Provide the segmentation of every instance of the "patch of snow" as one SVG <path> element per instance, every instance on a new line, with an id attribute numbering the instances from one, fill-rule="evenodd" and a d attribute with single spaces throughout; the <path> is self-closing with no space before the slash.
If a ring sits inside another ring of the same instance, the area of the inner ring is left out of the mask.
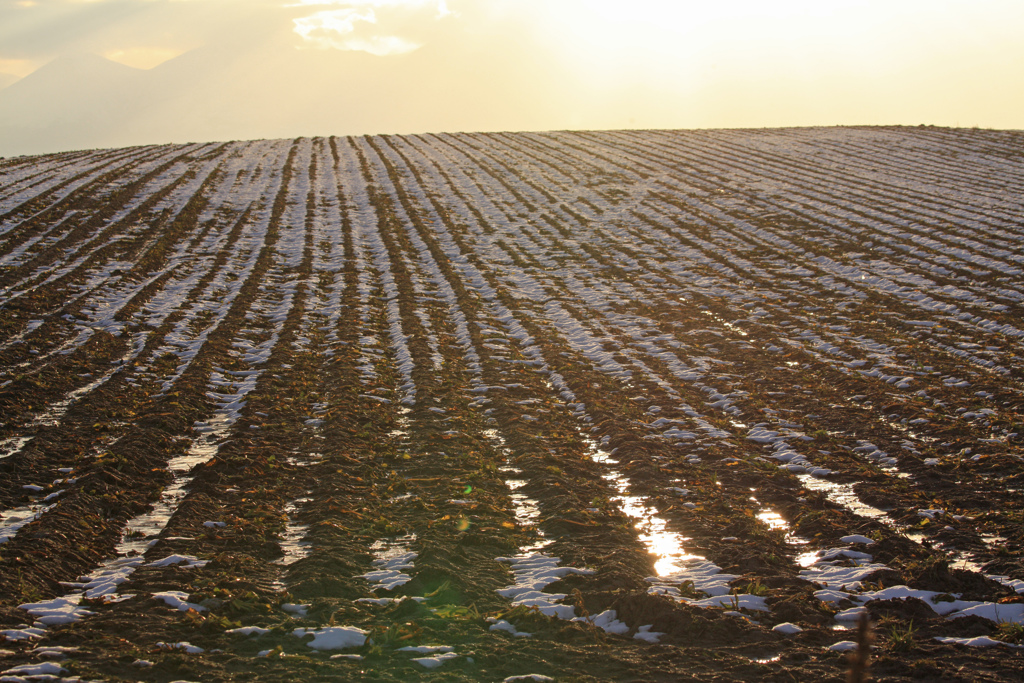
<path id="1" fill-rule="evenodd" d="M 860 535 L 849 535 L 841 538 L 839 542 L 851 544 L 859 543 L 868 545 L 876 543 L 873 539 Z"/>
<path id="2" fill-rule="evenodd" d="M 180 650 L 190 654 L 199 654 L 205 652 L 204 648 L 193 645 L 186 641 L 179 641 L 181 642 L 171 643 L 159 642 L 155 644 L 159 649 Z"/>
<path id="3" fill-rule="evenodd" d="M 641 640 L 651 643 L 658 643 L 661 636 L 665 635 L 664 633 L 651 631 L 653 624 L 649 624 L 640 626 L 634 635 L 634 639 Z"/>
<path id="4" fill-rule="evenodd" d="M 308 647 L 318 650 L 330 650 L 360 647 L 365 644 L 368 632 L 356 627 L 329 626 L 318 629 L 295 628 L 292 634 L 301 638 L 307 635 L 314 635 L 313 640 L 307 643 Z"/>
<path id="5" fill-rule="evenodd" d="M 599 614 L 571 619 L 575 622 L 586 623 L 601 629 L 608 633 L 620 635 L 624 635 L 630 630 L 628 626 L 617 619 L 617 612 L 614 610 L 607 610 Z"/>
<path id="6" fill-rule="evenodd" d="M 413 658 L 412 661 L 428 669 L 433 669 L 439 667 L 445 662 L 459 657 L 459 655 L 453 652 L 447 652 L 434 655 L 429 657 Z"/>
<path id="7" fill-rule="evenodd" d="M 182 591 L 164 591 L 155 593 L 151 597 L 164 601 L 170 607 L 183 611 L 194 610 L 198 612 L 206 611 L 207 608 L 195 603 L 188 602 L 189 593 Z"/>
<path id="8" fill-rule="evenodd" d="M 254 626 L 249 626 L 226 630 L 225 633 L 245 636 L 258 635 L 263 635 L 269 633 L 271 629 Z"/>
<path id="9" fill-rule="evenodd" d="M 1024 645 L 1012 644 L 992 639 L 986 636 L 981 636 L 970 638 L 945 637 L 937 636 L 934 639 L 944 644 L 954 644 L 972 647 L 985 647 L 1001 645 L 1013 648 L 1024 648 Z"/>

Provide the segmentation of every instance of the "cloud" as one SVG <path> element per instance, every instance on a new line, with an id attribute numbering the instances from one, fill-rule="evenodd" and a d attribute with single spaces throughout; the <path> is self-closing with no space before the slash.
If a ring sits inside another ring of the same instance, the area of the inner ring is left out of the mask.
<path id="1" fill-rule="evenodd" d="M 419 48 L 420 44 L 412 42 L 398 36 L 372 36 L 365 38 L 352 38 L 345 41 L 343 49 L 368 52 L 377 56 L 398 55 L 408 53 Z"/>
<path id="2" fill-rule="evenodd" d="M 377 8 L 392 7 L 421 8 L 425 6 L 436 6 L 438 18 L 452 14 L 447 6 L 446 0 L 296 0 L 284 6 L 289 7 L 299 7 L 314 6 L 318 7 L 335 6 L 343 6 L 347 8 L 366 7 Z"/>
<path id="3" fill-rule="evenodd" d="M 426 2 L 419 0 L 302 0 L 289 6 L 344 6 L 337 9 L 324 9 L 310 15 L 293 19 L 295 33 L 303 39 L 302 47 L 318 49 L 332 49 L 348 51 L 362 51 L 378 56 L 398 55 L 413 52 L 424 43 L 388 31 L 378 23 L 378 10 L 386 16 L 386 23 L 390 25 L 399 24 L 408 26 L 408 18 L 412 15 L 422 16 L 423 10 L 436 8 L 435 21 L 452 15 L 445 2 Z"/>

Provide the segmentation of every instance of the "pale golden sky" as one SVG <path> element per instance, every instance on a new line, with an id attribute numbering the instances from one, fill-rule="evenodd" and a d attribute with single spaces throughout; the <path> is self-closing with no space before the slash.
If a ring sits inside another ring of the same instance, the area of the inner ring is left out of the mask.
<path id="1" fill-rule="evenodd" d="M 162 78 L 160 88 L 171 99 L 157 107 L 144 98 L 122 108 L 150 108 L 138 134 L 167 138 L 155 142 L 191 136 L 273 136 L 482 129 L 663 128 L 916 123 L 1024 129 L 1024 3 L 1020 0 L 699 0 L 231 0 L 0 0 L 0 88 L 63 56 L 97 55 Z M 5 100 L 17 100 L 23 116 L 30 77 L 21 85 L 0 90 L 0 131 L 3 135 Z M 32 107 L 49 102 L 37 83 Z M 184 97 L 196 120 L 180 120 Z M 176 111 L 159 124 L 163 107 Z M 58 89 L 56 70 L 47 88 Z"/>

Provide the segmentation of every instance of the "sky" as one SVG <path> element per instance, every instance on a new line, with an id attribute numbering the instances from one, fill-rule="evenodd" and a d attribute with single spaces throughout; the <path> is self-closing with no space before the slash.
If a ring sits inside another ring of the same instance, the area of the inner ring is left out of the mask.
<path id="1" fill-rule="evenodd" d="M 51 147 L 300 135 L 610 128 L 695 128 L 916 124 L 1024 129 L 1024 2 L 1017 0 L 395 0 L 0 0 L 0 153 Z"/>

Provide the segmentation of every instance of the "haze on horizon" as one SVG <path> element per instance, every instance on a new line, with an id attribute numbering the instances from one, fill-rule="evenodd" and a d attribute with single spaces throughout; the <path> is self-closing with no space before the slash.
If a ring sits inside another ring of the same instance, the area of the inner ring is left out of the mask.
<path id="1" fill-rule="evenodd" d="M 685 0 L 23 0 L 0 0 L 0 155 L 171 142 L 378 133 L 637 128 L 704 128 L 906 124 L 1024 129 L 1024 40 L 1024 3 L 1007 0 L 721 0 L 713 3 Z"/>

